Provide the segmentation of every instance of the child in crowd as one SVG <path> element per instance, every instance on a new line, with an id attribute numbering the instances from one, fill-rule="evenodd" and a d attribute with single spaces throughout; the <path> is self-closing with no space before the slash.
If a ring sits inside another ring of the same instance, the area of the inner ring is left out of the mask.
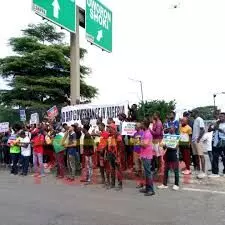
<path id="1" fill-rule="evenodd" d="M 168 181 L 169 171 L 172 170 L 174 171 L 175 175 L 175 183 L 172 189 L 176 191 L 179 190 L 179 165 L 178 150 L 179 136 L 177 135 L 175 135 L 175 129 L 171 128 L 169 131 L 169 133 L 164 136 L 165 141 L 166 140 L 170 139 L 173 144 L 169 145 L 165 144 L 164 149 L 165 150 L 164 157 L 164 161 L 165 165 L 164 172 L 163 184 L 157 187 L 160 189 L 167 189 L 168 187 L 167 183 Z"/>
<path id="2" fill-rule="evenodd" d="M 208 132 L 206 132 L 203 136 L 201 140 L 202 141 L 204 154 L 208 154 L 210 160 L 211 166 L 212 169 L 212 162 L 213 158 L 212 151 L 212 144 L 213 136 L 213 132 L 211 128 L 212 127 L 209 127 Z M 208 170 L 211 171 L 211 169 Z"/>

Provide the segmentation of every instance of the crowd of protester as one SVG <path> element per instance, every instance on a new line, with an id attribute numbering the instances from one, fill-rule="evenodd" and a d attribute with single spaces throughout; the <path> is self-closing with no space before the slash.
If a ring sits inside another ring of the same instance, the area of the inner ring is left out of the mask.
<path id="1" fill-rule="evenodd" d="M 118 118 L 121 124 L 116 125 L 115 121 L 110 117 L 105 125 L 100 117 L 97 119 L 96 126 L 91 126 L 89 118 L 82 120 L 82 125 L 76 124 L 69 126 L 66 124 L 56 125 L 47 122 L 29 126 L 31 125 L 24 126 L 16 125 L 7 133 L 1 134 L 0 141 L 1 144 L 0 153 L 1 164 L 9 166 L 11 175 L 17 175 L 26 176 L 30 173 L 37 178 L 45 177 L 45 162 L 51 170 L 57 167 L 56 177 L 59 179 L 66 179 L 69 183 L 80 178 L 83 171 L 85 175 L 80 181 L 88 185 L 92 183 L 93 179 L 93 170 L 98 168 L 102 184 L 105 188 L 110 189 L 115 188 L 120 191 L 123 187 L 123 171 L 128 170 L 134 172 L 135 176 L 139 178 L 137 186 L 145 196 L 151 196 L 155 194 L 153 182 L 153 175 L 163 173 L 163 183 L 157 188 L 162 189 L 168 188 L 167 182 L 168 182 L 169 171 L 174 171 L 175 179 L 173 190 L 179 190 L 180 165 L 180 161 L 184 162 L 186 168 L 182 168 L 182 174 L 186 175 L 195 174 L 197 178 L 202 179 L 206 177 L 208 173 L 206 170 L 206 155 L 208 155 L 211 163 L 210 169 L 208 165 L 208 170 L 213 172 L 209 176 L 210 178 L 219 177 L 219 159 L 221 156 L 224 167 L 223 171 L 225 175 L 225 114 L 221 113 L 215 123 L 206 127 L 202 118 L 198 115 L 198 111 L 186 112 L 180 120 L 176 120 L 176 115 L 173 111 L 168 116 L 166 121 L 161 122 L 159 111 L 141 121 L 137 121 L 136 108 L 136 104 L 130 108 L 128 116 L 120 114 Z M 131 121 L 136 123 L 136 133 L 132 136 L 123 136 L 121 132 L 122 130 L 122 123 L 126 121 Z M 179 135 L 179 141 L 177 146 L 173 148 L 167 146 L 164 142 L 164 135 Z"/>

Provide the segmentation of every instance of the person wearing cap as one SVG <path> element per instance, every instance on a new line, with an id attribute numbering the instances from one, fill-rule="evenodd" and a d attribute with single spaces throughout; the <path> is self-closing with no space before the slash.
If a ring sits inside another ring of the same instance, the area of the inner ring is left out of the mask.
<path id="1" fill-rule="evenodd" d="M 108 144 L 106 156 L 109 163 L 109 169 L 106 174 L 107 176 L 107 187 L 111 188 L 115 188 L 115 184 L 116 176 L 117 175 L 118 182 L 118 186 L 117 190 L 121 190 L 122 188 L 122 180 L 121 161 L 120 163 L 121 159 L 120 153 L 121 155 L 121 150 L 123 147 L 123 143 L 121 135 L 117 132 L 117 126 L 113 123 L 112 123 L 107 126 L 109 134 L 108 140 Z"/>
<path id="2" fill-rule="evenodd" d="M 27 176 L 28 172 L 29 164 L 31 153 L 31 145 L 29 136 L 27 136 L 25 131 L 21 131 L 20 134 L 20 143 L 19 143 L 21 147 L 21 151 L 22 165 L 22 171 L 21 175 L 23 176 Z"/>

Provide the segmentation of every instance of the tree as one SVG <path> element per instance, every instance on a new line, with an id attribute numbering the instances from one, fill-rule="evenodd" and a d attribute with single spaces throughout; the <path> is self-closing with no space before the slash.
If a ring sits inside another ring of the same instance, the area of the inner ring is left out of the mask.
<path id="1" fill-rule="evenodd" d="M 9 122 L 10 124 L 11 125 L 12 125 L 19 122 L 20 121 L 19 114 L 18 110 L 7 108 L 1 107 L 0 105 L 0 122 Z"/>
<path id="2" fill-rule="evenodd" d="M 64 105 L 67 98 L 70 94 L 70 49 L 68 45 L 63 43 L 64 35 L 65 34 L 57 32 L 53 26 L 46 23 L 35 25 L 29 25 L 27 29 L 22 30 L 24 36 L 9 39 L 9 44 L 16 54 L 14 56 L 10 56 L 0 59 L 0 75 L 6 80 L 8 80 L 9 90 L 1 90 L 0 99 L 4 106 L 13 108 L 17 107 L 35 110 L 45 110 L 51 106 L 56 105 L 60 107 Z M 82 65 L 80 70 L 81 74 L 81 95 L 82 99 L 89 103 L 97 94 L 97 89 L 94 87 L 86 84 L 85 77 L 91 73 L 90 69 Z M 86 50 L 81 48 L 80 55 L 82 60 L 86 54 Z"/>
<path id="3" fill-rule="evenodd" d="M 163 121 L 165 121 L 166 117 L 171 111 L 175 110 L 175 108 L 176 104 L 174 100 L 172 101 L 167 102 L 163 100 L 155 100 L 151 101 L 147 101 L 143 103 L 140 103 L 138 108 L 138 112 L 139 118 L 140 120 L 147 116 L 152 116 L 157 110 L 160 114 L 162 122 Z"/>
<path id="4" fill-rule="evenodd" d="M 216 110 L 214 106 L 205 106 L 203 107 L 198 107 L 192 110 L 198 110 L 199 112 L 199 116 L 203 118 L 205 120 L 214 120 L 215 110 L 216 112 L 218 111 L 216 107 Z"/>

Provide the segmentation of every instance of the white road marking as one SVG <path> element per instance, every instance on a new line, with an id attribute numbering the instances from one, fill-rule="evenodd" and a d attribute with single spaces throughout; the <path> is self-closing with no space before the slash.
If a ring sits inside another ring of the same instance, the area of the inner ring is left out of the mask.
<path id="1" fill-rule="evenodd" d="M 183 188 L 181 189 L 186 191 L 201 192 L 210 193 L 217 194 L 221 194 L 225 195 L 225 192 L 223 191 L 215 191 L 206 189 L 202 189 L 188 188 Z"/>

